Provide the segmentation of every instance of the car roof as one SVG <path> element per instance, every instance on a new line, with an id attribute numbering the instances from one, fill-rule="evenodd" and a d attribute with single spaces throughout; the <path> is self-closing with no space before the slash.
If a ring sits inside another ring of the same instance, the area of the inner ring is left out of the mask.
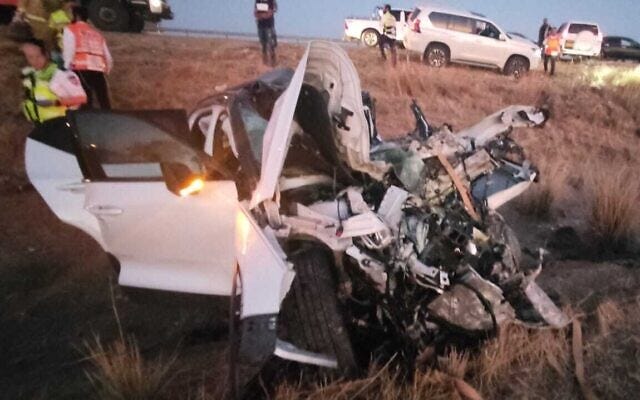
<path id="1" fill-rule="evenodd" d="M 444 5 L 434 4 L 419 4 L 417 7 L 424 10 L 428 12 L 438 12 L 447 13 L 470 18 L 486 20 L 490 22 L 486 17 L 478 13 L 458 9 Z"/>
<path id="2" fill-rule="evenodd" d="M 597 26 L 599 29 L 599 24 L 594 22 L 578 21 L 569 21 L 562 23 L 561 26 L 566 25 L 573 24 L 577 24 L 592 25 Z"/>

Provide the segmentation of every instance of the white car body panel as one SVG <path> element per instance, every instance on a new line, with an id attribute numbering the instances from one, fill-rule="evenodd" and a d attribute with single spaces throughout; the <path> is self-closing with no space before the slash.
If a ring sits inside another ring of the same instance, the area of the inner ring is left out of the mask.
<path id="1" fill-rule="evenodd" d="M 345 19 L 345 24 L 344 37 L 349 39 L 360 40 L 364 31 L 368 29 L 372 29 L 378 32 L 378 34 L 382 34 L 382 29 L 380 19 L 382 14 L 381 9 L 377 16 L 377 19 L 371 18 L 368 19 L 364 18 L 349 18 Z M 396 41 L 403 41 L 407 30 L 406 23 L 408 17 L 411 11 L 409 10 L 400 10 L 400 18 L 396 24 Z"/>
<path id="2" fill-rule="evenodd" d="M 264 136 L 262 157 L 261 176 L 251 202 L 251 208 L 255 207 L 261 202 L 274 196 L 287 153 L 293 132 L 293 120 L 296 107 L 302 86 L 311 44 L 307 48 L 297 67 L 288 87 L 275 103 L 272 115 L 268 123 Z"/>
<path id="3" fill-rule="evenodd" d="M 602 44 L 604 37 L 602 30 L 598 24 L 590 22 L 585 22 L 571 21 L 562 25 L 559 33 L 561 38 L 562 54 L 566 56 L 598 57 L 601 54 Z M 597 28 L 598 34 L 596 35 L 589 31 L 588 30 L 577 33 L 570 33 L 569 31 L 572 25 L 589 25 Z M 574 42 L 571 46 L 567 47 L 567 42 Z"/>
<path id="4" fill-rule="evenodd" d="M 274 233 L 268 226 L 262 230 L 245 207 L 241 205 L 237 208 L 236 221 L 237 228 L 235 238 L 235 250 L 240 270 L 242 297 L 241 318 L 259 315 L 277 314 L 280 309 L 280 305 L 291 285 L 295 274 L 292 268 L 286 260 L 286 256 L 278 243 Z"/>
<path id="5" fill-rule="evenodd" d="M 98 221 L 95 217 L 84 209 L 85 189 L 85 184 L 83 176 L 75 155 L 67 153 L 32 139 L 28 138 L 26 142 L 25 155 L 26 172 L 31 182 L 50 208 L 61 221 L 85 231 L 105 249 L 104 242 Z"/>
<path id="6" fill-rule="evenodd" d="M 187 197 L 180 197 L 170 192 L 163 181 L 141 182 L 92 182 L 87 184 L 85 209 L 94 214 L 100 222 L 100 226 L 106 249 L 120 261 L 121 269 L 119 281 L 121 285 L 146 288 L 213 295 L 230 295 L 235 261 L 234 247 L 235 215 L 238 205 L 235 184 L 231 181 L 207 181 L 201 192 Z"/>

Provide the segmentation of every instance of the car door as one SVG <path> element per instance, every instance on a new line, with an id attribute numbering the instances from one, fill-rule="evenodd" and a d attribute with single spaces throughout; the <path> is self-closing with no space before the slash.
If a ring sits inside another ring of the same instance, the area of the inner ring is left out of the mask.
<path id="1" fill-rule="evenodd" d="M 506 42 L 500 39 L 502 32 L 493 24 L 487 21 L 479 20 L 475 20 L 474 39 L 473 38 L 474 45 L 469 50 L 469 54 L 472 61 L 478 63 L 486 65 L 495 66 L 502 68 L 508 56 Z"/>
<path id="2" fill-rule="evenodd" d="M 185 112 L 162 110 L 141 112 L 117 112 L 83 111 L 70 113 L 70 121 L 78 140 L 79 155 L 86 179 L 84 209 L 97 219 L 105 250 L 114 255 L 120 263 L 119 284 L 126 286 L 204 294 L 229 295 L 235 262 L 234 238 L 235 234 L 235 221 L 238 204 L 235 183 L 228 177 L 222 177 L 220 171 L 211 169 L 208 157 L 198 148 L 203 143 L 197 138 L 189 138 Z M 168 172 L 171 166 L 180 166 L 175 170 L 184 172 L 187 177 L 200 177 L 202 185 L 192 190 L 171 191 L 169 185 Z"/>
<path id="3" fill-rule="evenodd" d="M 38 126 L 31 132 L 26 141 L 25 152 L 25 163 L 26 171 L 30 181 L 52 211 L 60 220 L 85 232 L 93 238 L 104 248 L 104 243 L 98 221 L 93 215 L 84 209 L 86 183 L 79 163 L 76 157 L 73 132 L 64 118 L 49 121 Z"/>

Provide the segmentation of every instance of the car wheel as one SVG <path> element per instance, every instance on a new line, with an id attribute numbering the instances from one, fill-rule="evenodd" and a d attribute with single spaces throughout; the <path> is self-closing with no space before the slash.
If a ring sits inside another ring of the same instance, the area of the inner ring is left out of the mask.
<path id="1" fill-rule="evenodd" d="M 432 67 L 440 68 L 448 65 L 450 60 L 450 53 L 449 49 L 445 46 L 440 44 L 431 45 L 426 49 L 424 57 L 424 62 L 428 65 Z"/>
<path id="2" fill-rule="evenodd" d="M 279 336 L 303 349 L 336 357 L 341 375 L 351 375 L 357 371 L 357 362 L 347 329 L 344 321 L 340 303 L 337 296 L 337 282 L 332 254 L 318 247 L 312 247 L 299 250 L 289 257 L 295 267 L 296 275 L 289 292 L 283 301 L 279 321 Z"/>
<path id="3" fill-rule="evenodd" d="M 140 13 L 136 12 L 135 12 L 130 15 L 129 31 L 133 33 L 139 33 L 143 31 L 145 26 L 145 21 L 143 17 Z"/>
<path id="4" fill-rule="evenodd" d="M 504 73 L 510 76 L 514 76 L 515 78 L 519 78 L 526 74 L 529 70 L 529 64 L 528 60 L 523 57 L 517 56 L 512 56 L 507 62 L 504 69 Z"/>
<path id="5" fill-rule="evenodd" d="M 379 34 L 376 30 L 372 29 L 367 29 L 362 33 L 361 38 L 361 40 L 364 45 L 368 47 L 375 47 L 378 45 L 379 41 Z"/>
<path id="6" fill-rule="evenodd" d="M 92 0 L 89 4 L 88 9 L 89 13 L 89 17 L 96 27 L 102 30 L 109 31 L 117 31 L 124 32 L 129 29 L 130 17 L 129 11 L 121 1 L 117 0 Z"/>

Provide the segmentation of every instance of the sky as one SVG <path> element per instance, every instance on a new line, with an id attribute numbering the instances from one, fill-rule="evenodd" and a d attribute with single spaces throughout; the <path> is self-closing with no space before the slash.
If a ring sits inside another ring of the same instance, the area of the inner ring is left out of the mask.
<path id="1" fill-rule="evenodd" d="M 482 13 L 506 31 L 516 31 L 535 39 L 542 19 L 547 16 L 551 24 L 557 26 L 566 21 L 571 20 L 599 23 L 605 34 L 627 36 L 640 40 L 640 0 L 448 0 L 439 0 L 437 3 Z M 343 31 L 343 19 L 349 16 L 369 16 L 376 5 L 382 5 L 382 1 L 358 0 L 278 0 L 279 10 L 276 16 L 276 29 L 279 34 L 310 37 L 341 38 Z M 254 33 L 256 29 L 253 17 L 253 8 L 254 0 L 168 0 L 174 12 L 174 20 L 163 22 L 163 26 L 173 28 L 196 29 L 248 33 Z M 405 0 L 389 1 L 394 7 L 411 8 L 415 5 L 427 3 L 427 1 Z"/>

